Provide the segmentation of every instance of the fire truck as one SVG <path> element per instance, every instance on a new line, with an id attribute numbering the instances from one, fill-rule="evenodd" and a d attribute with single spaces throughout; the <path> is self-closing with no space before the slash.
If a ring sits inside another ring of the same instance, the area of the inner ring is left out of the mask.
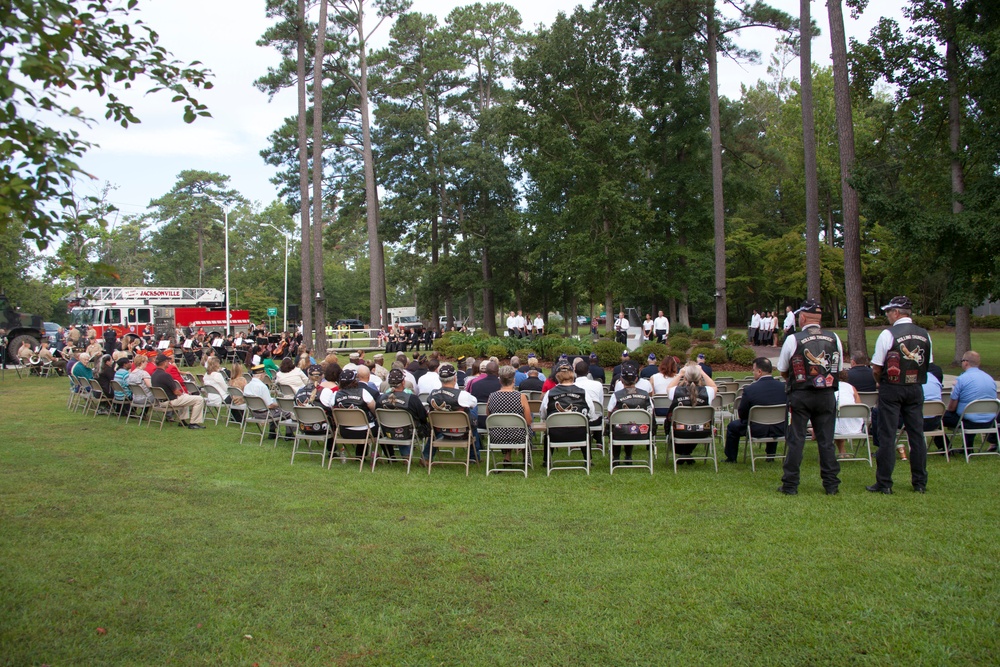
<path id="1" fill-rule="evenodd" d="M 121 339 L 129 335 L 141 336 L 150 329 L 156 334 L 173 335 L 178 328 L 182 330 L 203 328 L 206 333 L 226 333 L 225 297 L 221 290 L 209 288 L 130 287 L 84 287 L 67 295 L 71 323 L 88 329 L 88 335 L 102 337 L 109 328 L 113 328 Z M 249 326 L 249 310 L 230 310 L 230 325 L 234 329 Z"/>

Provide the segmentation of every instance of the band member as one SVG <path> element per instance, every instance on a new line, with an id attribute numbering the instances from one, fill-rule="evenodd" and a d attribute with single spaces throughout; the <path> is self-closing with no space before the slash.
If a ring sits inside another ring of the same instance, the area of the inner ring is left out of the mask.
<path id="1" fill-rule="evenodd" d="M 629 322 L 625 317 L 623 311 L 620 311 L 617 318 L 614 323 L 615 338 L 618 343 L 623 344 L 627 344 L 627 334 L 629 326 Z"/>

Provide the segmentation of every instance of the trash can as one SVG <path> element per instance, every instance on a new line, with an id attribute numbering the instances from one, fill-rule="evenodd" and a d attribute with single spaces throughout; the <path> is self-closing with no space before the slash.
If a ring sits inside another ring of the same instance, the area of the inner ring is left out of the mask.
<path id="1" fill-rule="evenodd" d="M 709 330 L 709 326 L 711 326 L 707 323 L 703 323 L 705 324 L 702 324 L 702 330 L 707 331 Z"/>

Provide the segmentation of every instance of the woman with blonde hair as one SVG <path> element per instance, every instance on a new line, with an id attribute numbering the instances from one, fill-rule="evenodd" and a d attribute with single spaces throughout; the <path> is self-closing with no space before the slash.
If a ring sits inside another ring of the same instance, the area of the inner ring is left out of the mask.
<path id="1" fill-rule="evenodd" d="M 689 362 L 686 366 L 678 373 L 668 387 L 668 394 L 671 400 L 669 415 L 673 414 L 674 409 L 680 406 L 698 406 L 711 405 L 717 390 L 716 384 L 710 377 L 706 376 L 699 365 L 695 362 Z M 701 438 L 706 432 L 710 432 L 713 426 L 711 422 L 703 424 L 685 425 L 682 430 L 679 424 L 675 431 L 675 438 L 674 447 L 677 457 L 690 456 L 695 450 L 697 443 L 687 443 L 682 434 L 676 432 L 681 430 L 686 431 L 694 438 Z M 694 464 L 693 459 L 680 462 Z M 670 428 L 670 416 L 665 427 Z"/>
<path id="2" fill-rule="evenodd" d="M 212 387 L 219 394 L 213 393 L 209 393 L 206 398 L 206 404 L 215 407 L 219 407 L 225 400 L 228 395 L 226 379 L 221 372 L 221 365 L 217 356 L 212 356 L 207 359 L 206 372 L 203 381 L 203 385 Z"/>
<path id="3" fill-rule="evenodd" d="M 235 362 L 232 368 L 232 372 L 228 383 L 228 387 L 234 387 L 239 389 L 242 391 L 248 382 L 244 376 L 245 368 L 240 362 Z M 232 404 L 237 405 L 245 403 L 242 399 L 241 399 L 234 399 Z"/>

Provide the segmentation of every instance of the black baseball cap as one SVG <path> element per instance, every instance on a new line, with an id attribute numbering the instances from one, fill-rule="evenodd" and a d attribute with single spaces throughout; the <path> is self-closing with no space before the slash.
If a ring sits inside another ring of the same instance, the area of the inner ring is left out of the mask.
<path id="1" fill-rule="evenodd" d="M 889 303 L 881 307 L 882 312 L 895 309 L 901 309 L 912 310 L 912 302 L 907 296 L 894 296 L 889 302 Z"/>
<path id="2" fill-rule="evenodd" d="M 794 312 L 797 314 L 802 312 L 816 314 L 822 314 L 822 307 L 819 301 L 812 298 L 808 298 L 802 302 L 799 308 Z"/>
<path id="3" fill-rule="evenodd" d="M 451 364 L 442 364 L 438 370 L 438 374 L 441 379 L 449 379 L 455 377 L 457 373 L 456 372 L 455 367 Z"/>

